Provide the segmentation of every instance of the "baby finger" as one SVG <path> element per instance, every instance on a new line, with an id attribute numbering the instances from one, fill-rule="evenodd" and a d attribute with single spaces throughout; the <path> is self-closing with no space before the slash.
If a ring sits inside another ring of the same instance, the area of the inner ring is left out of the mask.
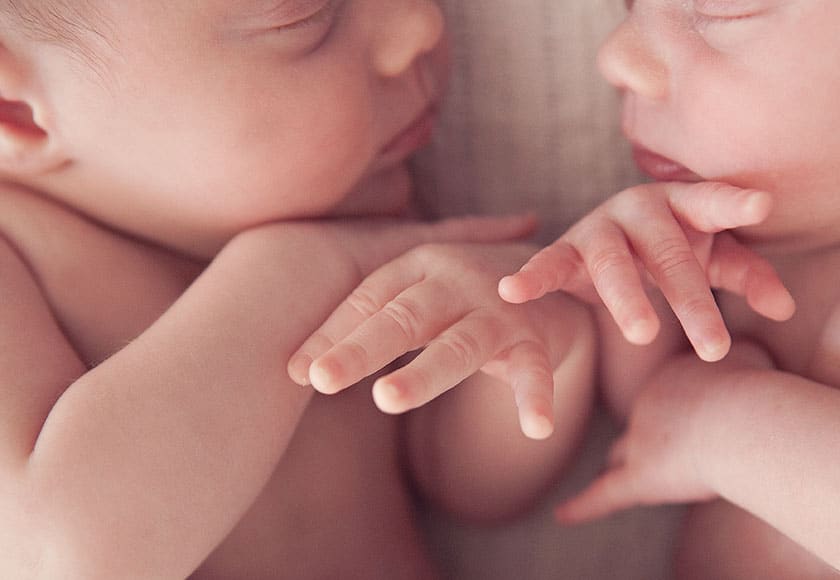
<path id="1" fill-rule="evenodd" d="M 578 253 L 570 244 L 560 239 L 536 254 L 516 273 L 502 279 L 499 284 L 499 295 L 505 300 L 511 303 L 518 304 L 537 299 L 549 292 L 563 289 L 567 289 L 567 285 L 577 272 L 582 271 L 582 262 Z"/>
<path id="2" fill-rule="evenodd" d="M 547 439 L 554 431 L 554 386 L 553 373 L 548 356 L 544 347 L 536 342 L 521 342 L 513 347 L 507 355 L 509 371 L 508 375 L 519 413 L 519 418 L 522 431 L 527 437 L 534 439 Z"/>
<path id="3" fill-rule="evenodd" d="M 448 293 L 434 280 L 429 280 L 411 287 L 386 304 L 327 352 L 313 362 L 309 373 L 314 389 L 326 394 L 333 394 L 357 382 L 381 369 L 400 356 L 424 345 L 457 319 L 463 307 L 457 297 L 441 300 Z"/>
<path id="4" fill-rule="evenodd" d="M 404 367 L 377 380 L 373 388 L 374 400 L 379 409 L 387 413 L 397 414 L 422 406 L 450 389 L 479 370 L 499 350 L 498 345 L 504 334 L 497 321 L 490 316 L 472 315 L 460 321 L 436 338 L 413 360 Z"/>
<path id="5" fill-rule="evenodd" d="M 783 321 L 793 316 L 796 306 L 793 298 L 782 282 L 772 265 L 765 259 L 740 243 L 730 234 L 724 233 L 717 236 L 712 251 L 709 272 L 711 282 L 714 287 L 721 288 L 745 297 L 749 305 L 755 312 L 772 320 Z"/>
<path id="6" fill-rule="evenodd" d="M 635 260 L 623 231 L 613 223 L 603 222 L 584 234 L 578 245 L 596 290 L 604 304 L 628 341 L 640 345 L 649 344 L 659 332 L 659 319 L 645 291 Z"/>
<path id="7" fill-rule="evenodd" d="M 312 362 L 331 349 L 397 296 L 403 290 L 419 282 L 423 276 L 419 270 L 411 267 L 412 262 L 404 256 L 377 270 L 361 283 L 337 308 L 328 318 L 303 344 L 292 356 L 288 364 L 288 372 L 292 379 L 300 385 L 310 385 L 310 373 Z"/>

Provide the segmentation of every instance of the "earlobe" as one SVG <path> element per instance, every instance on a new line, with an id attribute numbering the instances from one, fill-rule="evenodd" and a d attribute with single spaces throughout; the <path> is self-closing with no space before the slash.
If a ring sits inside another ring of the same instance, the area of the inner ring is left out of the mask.
<path id="1" fill-rule="evenodd" d="M 25 177 L 46 173 L 63 165 L 66 161 L 51 133 L 51 128 L 43 124 L 45 99 L 31 70 L 2 44 L 0 44 L 0 172 L 8 175 Z"/>

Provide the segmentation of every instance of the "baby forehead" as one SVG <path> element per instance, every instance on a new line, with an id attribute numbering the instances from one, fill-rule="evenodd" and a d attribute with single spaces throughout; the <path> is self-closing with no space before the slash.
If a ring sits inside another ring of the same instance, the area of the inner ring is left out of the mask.
<path id="1" fill-rule="evenodd" d="M 85 44 L 85 39 L 95 35 L 101 35 L 102 16 L 99 8 L 100 0 L 0 0 L 0 19 L 30 39 L 72 48 L 79 48 Z"/>

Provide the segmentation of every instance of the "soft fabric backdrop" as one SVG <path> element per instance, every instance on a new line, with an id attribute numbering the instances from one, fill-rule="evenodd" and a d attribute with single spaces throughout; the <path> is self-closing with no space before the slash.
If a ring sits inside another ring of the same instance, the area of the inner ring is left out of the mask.
<path id="1" fill-rule="evenodd" d="M 453 40 L 454 74 L 439 133 L 433 146 L 418 158 L 416 171 L 425 208 L 432 216 L 535 210 L 543 220 L 539 241 L 546 243 L 606 196 L 640 180 L 620 133 L 616 92 L 600 79 L 594 64 L 598 45 L 623 14 L 623 0 L 442 0 Z M 638 509 L 589 525 L 563 530 L 551 522 L 551 505 L 585 483 L 599 470 L 615 429 L 603 414 L 594 419 L 585 448 L 572 470 L 535 512 L 504 528 L 484 529 L 457 525 L 431 513 L 428 523 L 432 544 L 449 578 L 460 580 L 542 580 L 550 578 L 584 580 L 653 580 L 669 578 L 668 555 L 678 523 L 679 508 Z"/>

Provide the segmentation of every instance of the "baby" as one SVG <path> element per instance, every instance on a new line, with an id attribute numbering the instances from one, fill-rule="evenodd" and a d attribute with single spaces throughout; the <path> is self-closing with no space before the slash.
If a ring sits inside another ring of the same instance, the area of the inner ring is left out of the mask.
<path id="1" fill-rule="evenodd" d="M 500 286 L 503 296 L 519 303 L 560 288 L 591 299 L 596 290 L 603 349 L 601 370 L 606 398 L 619 415 L 627 417 L 627 431 L 612 449 L 608 469 L 586 490 L 557 510 L 562 521 L 582 521 L 637 504 L 723 500 L 696 506 L 689 515 L 676 561 L 680 578 L 836 578 L 840 567 L 840 470 L 835 466 L 840 440 L 835 434 L 840 415 L 840 102 L 840 4 L 833 0 L 759 0 L 703 1 L 639 0 L 628 3 L 629 15 L 602 48 L 599 60 L 603 75 L 624 93 L 623 125 L 640 167 L 661 184 L 628 190 L 607 201 Z M 674 324 L 659 324 L 670 317 L 669 304 L 693 347 L 704 360 L 726 360 L 710 365 L 684 353 L 687 345 Z M 646 295 L 636 266 L 661 289 L 664 298 Z M 709 286 L 728 291 L 713 297 Z"/>
<path id="2" fill-rule="evenodd" d="M 588 488 L 558 509 L 559 519 L 580 522 L 638 504 L 701 502 L 689 514 L 675 562 L 680 578 L 834 578 L 840 565 L 840 471 L 838 467 L 840 407 L 840 106 L 840 4 L 834 0 L 639 0 L 628 3 L 629 15 L 602 48 L 599 63 L 605 77 L 624 93 L 624 126 L 639 165 L 657 182 L 632 188 L 609 199 L 499 286 L 499 294 L 511 303 L 525 304 L 561 289 L 592 303 L 600 331 L 600 381 L 605 401 L 628 426 L 610 455 L 608 469 Z M 351 330 L 364 317 L 342 305 L 304 349 L 313 362 L 308 373 L 318 389 L 329 393 L 372 371 L 407 346 L 453 342 L 446 333 L 456 332 L 459 357 L 417 358 L 401 370 L 379 379 L 373 391 L 383 409 L 398 412 L 427 400 L 478 368 L 540 377 L 528 391 L 548 417 L 551 363 L 537 353 L 522 362 L 516 324 L 475 307 L 461 319 L 437 304 L 456 304 L 464 283 L 437 275 L 436 260 L 452 255 L 472 269 L 497 272 L 490 250 L 479 261 L 450 244 L 418 264 L 402 258 L 376 272 L 361 287 L 372 315 L 359 330 Z M 393 338 L 388 355 L 368 356 L 372 331 Z M 386 319 L 405 311 L 425 314 L 397 327 Z"/>
<path id="3" fill-rule="evenodd" d="M 572 450 L 567 438 L 511 438 L 520 428 L 507 383 L 479 375 L 455 392 L 445 415 L 419 417 L 408 425 L 378 413 L 361 390 L 327 400 L 293 384 L 285 370 L 291 353 L 366 275 L 404 251 L 427 242 L 493 242 L 519 239 L 533 229 L 532 218 L 466 219 L 427 225 L 408 219 L 411 189 L 404 160 L 429 139 L 445 74 L 444 24 L 438 6 L 429 0 L 118 0 L 0 0 L 0 337 L 2 412 L 0 439 L 0 577 L 48 579 L 310 578 L 423 579 L 436 574 L 413 522 L 412 488 L 467 516 L 493 518 L 521 509 L 549 484 Z M 555 299 L 517 308 L 494 297 L 488 313 L 516 312 L 517 324 L 567 387 L 571 428 L 577 429 L 592 397 L 589 314 L 559 294 Z M 511 243 L 498 245 L 497 272 L 518 268 L 533 249 Z M 567 312 L 580 332 L 542 331 L 536 322 Z M 538 418 L 525 429 L 546 436 Z"/>

